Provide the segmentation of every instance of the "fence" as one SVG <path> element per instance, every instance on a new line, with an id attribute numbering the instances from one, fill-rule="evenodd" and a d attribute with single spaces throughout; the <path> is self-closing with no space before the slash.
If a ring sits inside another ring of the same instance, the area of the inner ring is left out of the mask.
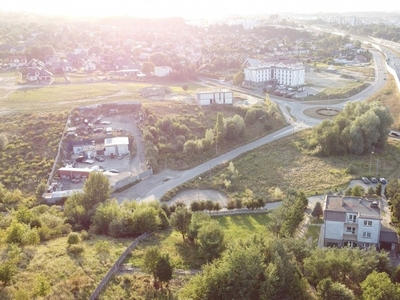
<path id="1" fill-rule="evenodd" d="M 242 209 L 229 210 L 219 211 L 210 211 L 207 213 L 211 216 L 218 216 L 237 215 L 256 214 L 265 214 L 269 212 L 270 211 L 266 208 L 260 208 L 251 210 L 251 209 L 244 208 Z"/>
<path id="2" fill-rule="evenodd" d="M 107 273 L 106 276 L 102 279 L 97 287 L 91 295 L 89 299 L 92 300 L 96 300 L 98 296 L 101 291 L 108 282 L 113 275 L 118 271 L 119 267 L 122 262 L 126 257 L 141 241 L 145 239 L 151 235 L 151 233 L 144 233 L 133 241 L 121 255 Z"/>

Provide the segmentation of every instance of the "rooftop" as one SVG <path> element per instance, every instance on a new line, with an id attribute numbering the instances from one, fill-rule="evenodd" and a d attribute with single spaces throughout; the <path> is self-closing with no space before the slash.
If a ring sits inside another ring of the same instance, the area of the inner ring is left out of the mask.
<path id="1" fill-rule="evenodd" d="M 364 199 L 356 197 L 347 197 L 327 195 L 326 197 L 325 210 L 330 211 L 350 213 L 357 213 L 359 216 L 359 218 L 365 217 L 379 219 L 381 218 L 380 213 L 380 207 L 370 207 L 371 201 Z"/>

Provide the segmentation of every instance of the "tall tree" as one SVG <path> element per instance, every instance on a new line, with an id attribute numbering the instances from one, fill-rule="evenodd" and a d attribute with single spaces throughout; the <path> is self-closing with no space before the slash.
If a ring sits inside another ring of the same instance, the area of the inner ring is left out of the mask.
<path id="1" fill-rule="evenodd" d="M 198 232 L 199 249 L 202 255 L 206 258 L 207 262 L 209 262 L 216 258 L 218 258 L 221 253 L 224 249 L 225 245 L 224 244 L 224 233 L 217 221 L 211 220 L 201 226 Z"/>
<path id="2" fill-rule="evenodd" d="M 388 274 L 384 272 L 381 273 L 374 271 L 367 276 L 365 280 L 361 283 L 362 295 L 363 300 L 388 300 L 386 299 L 395 300 L 400 300 L 400 285 L 392 283 Z"/>
<path id="3" fill-rule="evenodd" d="M 317 201 L 312 212 L 312 216 L 315 217 L 319 218 L 318 219 L 323 215 L 323 211 L 321 203 L 318 201 Z"/>
<path id="4" fill-rule="evenodd" d="M 185 236 L 189 229 L 189 227 L 191 219 L 191 212 L 185 207 L 178 207 L 175 212 L 171 215 L 170 222 L 173 228 L 182 234 L 183 240 L 185 240 Z"/>

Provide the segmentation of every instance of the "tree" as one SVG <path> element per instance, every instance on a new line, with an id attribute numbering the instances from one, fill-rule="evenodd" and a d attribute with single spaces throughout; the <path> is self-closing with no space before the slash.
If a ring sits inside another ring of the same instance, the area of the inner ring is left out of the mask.
<path id="1" fill-rule="evenodd" d="M 153 72 L 154 74 L 155 66 L 152 62 L 144 62 L 142 65 L 142 70 L 141 70 L 144 74 L 149 75 L 151 75 Z"/>
<path id="2" fill-rule="evenodd" d="M 164 254 L 166 255 L 160 255 L 157 262 L 156 267 L 155 274 L 158 279 L 159 280 L 161 285 L 161 290 L 162 288 L 162 283 L 167 283 L 172 279 L 173 273 L 173 268 L 170 261 L 169 254 Z"/>
<path id="3" fill-rule="evenodd" d="M 321 281 L 318 285 L 316 289 L 317 291 L 317 295 L 319 300 L 351 300 L 355 299 L 353 292 L 343 284 L 342 284 L 338 282 L 333 282 L 330 278 L 326 278 Z"/>
<path id="4" fill-rule="evenodd" d="M 187 235 L 190 239 L 194 240 L 197 239 L 199 229 L 206 223 L 210 221 L 211 219 L 210 215 L 202 212 L 194 212 L 191 217 L 191 219 Z"/>
<path id="5" fill-rule="evenodd" d="M 382 194 L 382 185 L 380 183 L 376 186 L 375 190 L 375 194 L 379 196 L 383 195 Z"/>
<path id="6" fill-rule="evenodd" d="M 188 231 L 190 222 L 191 220 L 191 212 L 185 207 L 178 207 L 175 212 L 171 215 L 170 222 L 173 228 L 182 234 L 183 240 L 185 240 L 185 236 Z"/>
<path id="7" fill-rule="evenodd" d="M 155 286 L 157 282 L 157 275 L 156 273 L 158 260 L 161 255 L 159 249 L 155 247 L 150 247 L 145 251 L 144 256 L 143 263 L 143 267 L 144 271 L 153 275 L 154 281 Z"/>
<path id="8" fill-rule="evenodd" d="M 271 231 L 273 235 L 278 239 L 283 225 L 284 220 L 285 212 L 284 208 L 281 206 L 269 212 L 270 221 L 266 223 L 266 228 L 270 231 Z"/>
<path id="9" fill-rule="evenodd" d="M 149 57 L 149 61 L 155 65 L 153 66 L 158 66 L 158 67 L 162 66 L 166 66 L 170 65 L 170 62 L 167 55 L 163 53 L 159 52 L 154 52 L 156 53 L 152 53 Z"/>
<path id="10" fill-rule="evenodd" d="M 234 77 L 233 82 L 235 85 L 242 85 L 243 82 L 245 78 L 245 75 L 243 71 L 239 71 Z"/>
<path id="11" fill-rule="evenodd" d="M 218 258 L 224 248 L 224 233 L 216 220 L 210 220 L 202 225 L 199 230 L 198 233 L 199 249 L 202 254 L 206 259 L 209 262 L 216 258 Z"/>
<path id="12" fill-rule="evenodd" d="M 365 300 L 385 300 L 387 299 L 396 300 L 400 299 L 400 285 L 392 283 L 388 274 L 384 272 L 380 273 L 374 270 L 371 274 L 369 274 L 366 278 L 361 284 L 362 294 L 362 298 Z"/>
<path id="13" fill-rule="evenodd" d="M 186 93 L 189 89 L 189 86 L 185 84 L 185 85 L 182 86 L 182 88 Z"/>
<path id="14" fill-rule="evenodd" d="M 40 275 L 36 278 L 35 289 L 34 294 L 35 296 L 44 297 L 49 294 L 51 290 L 51 286 L 46 277 Z"/>
<path id="15" fill-rule="evenodd" d="M 103 53 L 103 48 L 101 46 L 97 45 L 92 45 L 88 50 L 88 55 L 90 55 L 94 54 L 98 55 L 102 53 Z"/>
<path id="16" fill-rule="evenodd" d="M 96 204 L 103 203 L 110 198 L 111 192 L 110 184 L 108 179 L 105 175 L 100 172 L 92 172 L 87 179 L 84 184 L 83 190 L 84 196 L 84 202 L 82 203 L 86 210 L 89 210 L 95 208 Z"/>
<path id="17" fill-rule="evenodd" d="M 162 255 L 159 250 L 159 249 L 155 247 L 151 247 L 146 250 L 144 255 L 143 264 L 143 268 L 145 272 L 149 273 L 153 276 L 154 282 L 154 286 L 158 288 L 158 282 L 160 281 L 162 289 L 162 283 L 168 283 L 172 278 L 173 268 L 170 262 L 169 256 L 168 254 Z"/>
<path id="18" fill-rule="evenodd" d="M 323 211 L 321 203 L 318 201 L 317 201 L 312 212 L 312 216 L 315 217 L 319 218 L 318 219 L 323 215 Z"/>

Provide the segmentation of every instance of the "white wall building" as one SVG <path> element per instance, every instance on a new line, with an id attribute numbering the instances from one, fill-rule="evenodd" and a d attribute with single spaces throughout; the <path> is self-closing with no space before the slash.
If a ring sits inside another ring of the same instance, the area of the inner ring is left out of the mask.
<path id="1" fill-rule="evenodd" d="M 397 234 L 393 232 L 388 231 L 387 228 L 382 228 L 381 221 L 381 214 L 379 206 L 371 205 L 372 201 L 355 197 L 347 197 L 327 195 L 325 198 L 324 217 L 325 223 L 323 233 L 323 246 L 345 247 L 346 246 L 364 248 L 374 247 L 380 250 L 383 246 L 382 243 L 388 244 L 384 248 L 390 250 L 394 250 L 397 245 Z M 385 235 L 390 233 L 391 237 L 388 239 L 385 237 L 383 242 L 381 235 L 383 231 Z"/>
<path id="2" fill-rule="evenodd" d="M 165 77 L 165 76 L 169 75 L 172 70 L 172 68 L 168 66 L 161 66 L 159 67 L 155 67 L 154 70 L 154 75 L 158 77 Z"/>
<path id="3" fill-rule="evenodd" d="M 292 87 L 304 85 L 305 81 L 305 68 L 303 63 L 299 62 L 288 64 L 282 62 L 274 63 L 267 63 L 260 61 L 258 65 L 254 67 L 254 65 L 244 68 L 244 72 L 245 76 L 244 85 L 252 87 L 261 87 L 267 84 L 272 84 L 283 85 Z"/>
<path id="4" fill-rule="evenodd" d="M 104 154 L 107 156 L 114 155 L 118 155 L 122 154 L 123 155 L 128 154 L 130 153 L 129 148 L 129 138 L 127 137 L 115 137 L 113 138 L 105 139 L 104 148 L 105 149 Z"/>
<path id="5" fill-rule="evenodd" d="M 196 93 L 196 97 L 198 102 L 201 106 L 205 105 L 218 104 L 233 104 L 233 93 L 231 90 L 227 89 L 217 89 L 219 90 L 211 91 L 200 91 Z"/>

